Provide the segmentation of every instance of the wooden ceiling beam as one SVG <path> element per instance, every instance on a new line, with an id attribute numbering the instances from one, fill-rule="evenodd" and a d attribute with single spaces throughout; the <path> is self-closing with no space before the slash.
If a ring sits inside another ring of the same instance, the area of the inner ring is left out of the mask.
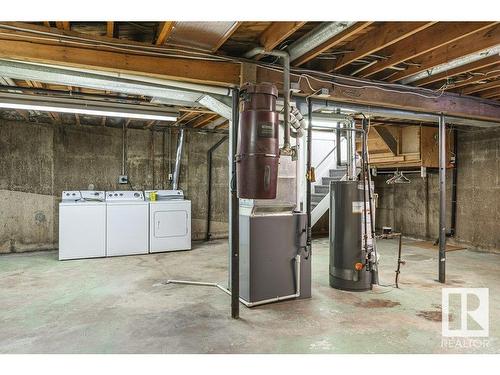
<path id="1" fill-rule="evenodd" d="M 64 45 L 49 45 L 40 43 L 15 40 L 0 39 L 0 57 L 60 65 L 66 65 L 83 68 L 127 73 L 164 78 L 182 81 L 207 83 L 222 86 L 230 86 L 239 85 L 240 75 L 240 64 L 231 62 L 211 61 L 143 55 L 132 53 L 103 51 Z"/>
<path id="2" fill-rule="evenodd" d="M 494 26 L 484 29 L 479 32 L 474 33 L 465 38 L 461 38 L 453 43 L 444 46 L 420 57 L 417 61 L 413 61 L 419 65 L 410 67 L 402 71 L 396 73 L 389 78 L 389 82 L 396 82 L 403 79 L 424 71 L 429 70 L 435 67 L 453 60 L 494 47 L 500 44 L 500 26 L 497 22 Z M 469 22 L 464 23 L 469 25 Z"/>
<path id="3" fill-rule="evenodd" d="M 367 27 L 374 22 L 356 22 L 351 26 L 342 31 L 319 45 L 313 48 L 306 53 L 291 62 L 294 66 L 298 66 L 302 65 L 318 56 L 322 53 L 338 45 Z"/>
<path id="4" fill-rule="evenodd" d="M 106 26 L 106 36 L 110 38 L 113 38 L 114 32 L 114 22 L 112 21 L 107 21 Z"/>
<path id="5" fill-rule="evenodd" d="M 437 22 L 386 22 L 372 31 L 361 36 L 346 44 L 343 49 L 353 52 L 347 52 L 336 61 L 335 66 L 331 71 L 339 70 L 357 60 L 372 54 L 377 51 L 387 47 L 431 26 Z"/>
<path id="6" fill-rule="evenodd" d="M 336 76 L 334 83 L 327 83 L 324 79 L 320 80 L 308 76 L 308 83 L 305 79 L 300 80 L 300 93 L 295 95 L 306 97 L 315 93 L 320 87 L 330 90 L 327 98 L 321 96 L 320 100 L 330 100 L 338 102 L 405 110 L 430 113 L 443 113 L 452 116 L 498 122 L 500 115 L 500 107 L 496 104 L 469 96 L 462 96 L 452 93 L 443 93 L 439 95 L 430 93 L 426 96 L 421 93 L 417 95 L 414 91 L 404 92 L 397 90 L 387 90 L 383 83 L 367 80 L 352 81 L 349 77 Z M 257 82 L 280 82 L 281 72 L 274 71 L 261 67 L 257 67 Z M 293 75 L 291 83 L 297 83 L 299 78 Z"/>
<path id="7" fill-rule="evenodd" d="M 445 80 L 451 77 L 466 73 L 471 72 L 493 65 L 500 63 L 500 55 L 496 54 L 461 66 L 421 79 L 410 83 L 415 86 L 425 86 L 438 81 Z"/>
<path id="8" fill-rule="evenodd" d="M 49 21 L 43 21 L 43 23 L 45 27 L 49 27 L 50 29 L 51 26 Z"/>
<path id="9" fill-rule="evenodd" d="M 236 21 L 238 22 L 234 22 L 232 26 L 225 32 L 212 49 L 211 52 L 214 53 L 221 48 L 224 43 L 230 38 L 242 23 L 243 22 Z"/>
<path id="10" fill-rule="evenodd" d="M 160 24 L 158 35 L 158 36 L 155 43 L 157 45 L 164 45 L 166 41 L 171 34 L 173 30 L 174 26 L 174 21 L 165 21 Z"/>
<path id="11" fill-rule="evenodd" d="M 494 22 L 438 22 L 438 23 L 399 42 L 392 45 L 380 52 L 389 57 L 363 70 L 359 76 L 362 77 L 369 77 L 390 67 L 426 54 L 431 51 L 444 46 L 487 28 L 495 24 Z"/>
<path id="12" fill-rule="evenodd" d="M 306 22 L 299 21 L 295 22 L 274 22 L 266 29 L 262 33 L 259 38 L 260 45 L 267 51 L 270 51 L 274 49 L 281 43 L 284 41 L 296 31 L 302 27 Z"/>

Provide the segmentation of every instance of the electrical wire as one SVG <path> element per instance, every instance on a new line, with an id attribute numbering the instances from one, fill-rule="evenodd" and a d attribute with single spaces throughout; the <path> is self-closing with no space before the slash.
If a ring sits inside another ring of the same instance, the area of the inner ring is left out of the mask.
<path id="1" fill-rule="evenodd" d="M 290 74 L 293 75 L 305 78 L 307 82 L 309 87 L 314 90 L 310 83 L 309 78 L 314 79 L 318 81 L 330 84 L 348 88 L 361 89 L 376 89 L 387 92 L 391 92 L 401 94 L 408 94 L 415 95 L 430 99 L 436 99 L 440 97 L 444 94 L 444 90 L 438 95 L 433 95 L 433 96 L 421 94 L 416 92 L 408 91 L 404 91 L 392 89 L 388 89 L 381 87 L 373 85 L 369 85 L 357 86 L 340 83 L 333 81 L 329 81 L 317 78 L 307 74 L 298 75 L 293 73 Z M 318 92 L 321 88 L 315 91 Z"/>

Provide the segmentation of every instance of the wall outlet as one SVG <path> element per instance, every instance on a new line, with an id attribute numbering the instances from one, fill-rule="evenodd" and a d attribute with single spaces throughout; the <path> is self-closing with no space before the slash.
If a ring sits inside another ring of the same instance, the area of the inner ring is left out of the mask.
<path id="1" fill-rule="evenodd" d="M 118 183 L 121 184 L 127 184 L 128 182 L 128 176 L 126 175 L 120 175 L 118 178 Z"/>

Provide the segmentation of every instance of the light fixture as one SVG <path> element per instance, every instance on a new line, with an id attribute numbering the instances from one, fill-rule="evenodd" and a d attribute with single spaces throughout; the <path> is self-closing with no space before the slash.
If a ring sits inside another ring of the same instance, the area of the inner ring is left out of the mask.
<path id="1" fill-rule="evenodd" d="M 69 108 L 30 104 L 4 103 L 0 102 L 0 108 L 11 109 L 18 109 L 39 111 L 54 112 L 68 113 L 100 116 L 125 118 L 144 119 L 162 121 L 176 121 L 178 116 L 170 115 L 160 115 L 145 113 L 122 112 L 98 109 L 76 108 Z"/>

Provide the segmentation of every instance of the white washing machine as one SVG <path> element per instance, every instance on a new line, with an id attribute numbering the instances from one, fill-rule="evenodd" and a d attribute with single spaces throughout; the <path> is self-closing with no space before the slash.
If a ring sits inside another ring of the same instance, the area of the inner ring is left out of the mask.
<path id="1" fill-rule="evenodd" d="M 140 254 L 148 254 L 148 249 L 149 224 L 148 215 L 149 207 L 148 202 L 144 200 L 144 193 L 141 191 L 106 191 L 106 209 L 107 213 L 106 218 L 106 256 L 114 256 Z"/>
<path id="2" fill-rule="evenodd" d="M 106 257 L 106 207 L 104 191 L 62 191 L 62 200 L 59 206 L 59 260 L 102 257 Z"/>
<path id="3" fill-rule="evenodd" d="M 149 239 L 149 249 L 150 253 L 185 250 L 191 250 L 191 201 L 185 199 L 181 190 L 151 190 L 145 192 L 146 198 L 149 202 L 149 220 L 150 224 Z M 150 192 L 156 192 L 156 200 L 150 201 Z"/>

